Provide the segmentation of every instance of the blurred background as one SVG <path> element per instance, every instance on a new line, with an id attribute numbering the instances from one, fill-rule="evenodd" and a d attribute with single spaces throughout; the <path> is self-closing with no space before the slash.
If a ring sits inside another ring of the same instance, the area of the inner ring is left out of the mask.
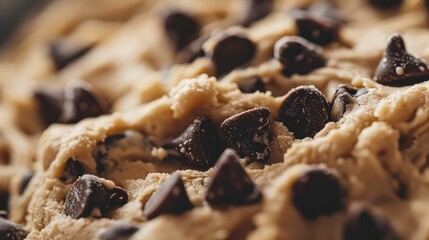
<path id="1" fill-rule="evenodd" d="M 0 46 L 11 36 L 15 29 L 17 29 L 20 23 L 21 23 L 27 18 L 35 11 L 42 8 L 44 4 L 52 0 L 0 0 Z"/>

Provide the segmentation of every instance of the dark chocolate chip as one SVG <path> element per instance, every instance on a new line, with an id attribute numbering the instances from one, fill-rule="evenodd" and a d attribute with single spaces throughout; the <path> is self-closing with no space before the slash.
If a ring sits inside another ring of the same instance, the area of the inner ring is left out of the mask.
<path id="1" fill-rule="evenodd" d="M 220 76 L 225 74 L 237 68 L 250 62 L 254 56 L 256 52 L 256 45 L 250 40 L 246 37 L 238 35 L 230 35 L 226 34 L 220 38 L 214 48 L 211 58 L 214 68 L 216 76 Z"/>
<path id="2" fill-rule="evenodd" d="M 397 87 L 410 85 L 429 80 L 429 70 L 427 65 L 424 61 L 409 54 L 406 50 L 404 42 L 402 38 L 399 34 L 395 34 L 390 37 L 382 59 L 377 68 L 374 75 L 374 80 L 383 85 L 397 86 Z"/>
<path id="3" fill-rule="evenodd" d="M 52 41 L 49 45 L 49 53 L 54 63 L 57 70 L 61 70 L 62 69 L 71 63 L 84 55 L 91 50 L 92 46 L 86 45 L 81 44 L 69 39 L 59 39 Z"/>
<path id="4" fill-rule="evenodd" d="M 269 109 L 265 107 L 258 107 L 235 115 L 224 120 L 221 126 L 221 133 L 235 149 L 239 152 L 242 157 L 246 156 L 255 161 L 265 161 L 269 159 L 271 151 L 269 144 L 270 138 L 269 131 L 271 119 L 271 114 Z"/>
<path id="5" fill-rule="evenodd" d="M 375 7 L 379 8 L 380 9 L 390 9 L 398 7 L 403 3 L 403 0 L 368 0 L 369 3 Z"/>
<path id="6" fill-rule="evenodd" d="M 219 159 L 215 166 L 214 172 L 209 181 L 205 198 L 210 204 L 217 205 L 238 205 L 251 204 L 260 201 L 262 196 L 260 192 L 239 162 L 238 156 L 233 149 L 226 149 Z"/>
<path id="7" fill-rule="evenodd" d="M 243 20 L 243 24 L 244 26 L 248 26 L 252 23 L 267 16 L 272 10 L 274 1 L 272 0 L 249 0 L 247 4 L 247 8 L 245 16 Z"/>
<path id="8" fill-rule="evenodd" d="M 294 15 L 298 31 L 298 35 L 314 43 L 321 45 L 326 45 L 333 42 L 337 40 L 339 35 L 339 25 L 335 22 L 327 18 L 319 16 L 312 15 L 306 12 L 300 12 L 296 11 Z"/>
<path id="9" fill-rule="evenodd" d="M 180 214 L 189 210 L 193 208 L 193 206 L 189 199 L 183 182 L 179 173 L 173 173 L 167 180 L 150 198 L 145 205 L 144 209 L 144 213 L 150 220 L 162 214 Z"/>
<path id="10" fill-rule="evenodd" d="M 322 93 L 314 87 L 308 86 L 301 86 L 290 91 L 287 95 L 279 110 L 278 119 L 294 134 L 295 138 L 300 139 L 307 137 L 312 137 L 317 133 L 324 128 L 324 127 L 330 120 L 330 109 L 328 101 Z"/>
<path id="11" fill-rule="evenodd" d="M 288 77 L 294 74 L 306 74 L 312 71 L 325 65 L 325 61 L 322 55 L 322 49 L 318 46 L 309 42 L 301 37 L 284 37 L 276 42 L 274 49 L 274 57 L 284 65 L 283 74 Z"/>
<path id="12" fill-rule="evenodd" d="M 22 195 L 27 187 L 32 178 L 33 178 L 34 174 L 33 172 L 29 172 L 25 174 L 22 178 L 21 183 L 19 189 L 19 194 Z"/>
<path id="13" fill-rule="evenodd" d="M 57 122 L 61 114 L 64 98 L 62 90 L 56 90 L 39 87 L 34 90 L 34 97 L 38 105 L 38 111 L 39 109 L 40 116 L 44 123 L 45 127 L 46 127 L 53 123 Z"/>
<path id="14" fill-rule="evenodd" d="M 128 240 L 134 233 L 138 231 L 138 228 L 129 224 L 125 222 L 120 221 L 112 224 L 107 228 L 102 231 L 99 236 L 99 240 Z"/>
<path id="15" fill-rule="evenodd" d="M 331 115 L 331 119 L 336 122 L 340 120 L 343 116 L 347 109 L 348 105 L 355 102 L 354 97 L 347 92 L 338 92 L 335 96 L 332 103 Z"/>
<path id="16" fill-rule="evenodd" d="M 71 86 L 65 90 L 65 100 L 63 106 L 63 110 L 58 122 L 65 123 L 75 123 L 85 118 L 94 117 L 107 113 L 107 107 L 105 102 L 99 97 L 94 94 L 90 86 L 82 82 L 80 82 L 72 86 Z"/>
<path id="17" fill-rule="evenodd" d="M 330 170 L 319 167 L 312 167 L 303 173 L 292 185 L 292 203 L 301 215 L 301 216 L 307 220 L 313 220 L 324 215 L 330 215 L 342 209 L 343 207 L 343 197 L 344 193 L 339 181 Z"/>
<path id="18" fill-rule="evenodd" d="M 64 170 L 60 179 L 62 181 L 65 183 L 72 183 L 76 181 L 80 176 L 84 175 L 84 169 L 82 165 L 79 160 L 74 160 L 70 158 L 71 159 L 68 159 L 64 168 Z"/>
<path id="19" fill-rule="evenodd" d="M 71 217 L 75 219 L 91 216 L 93 210 L 97 208 L 100 210 L 105 207 L 106 192 L 106 188 L 98 177 L 91 175 L 86 174 L 80 177 L 79 177 L 77 181 L 73 184 L 66 197 L 63 210 L 64 214 Z"/>
<path id="20" fill-rule="evenodd" d="M 349 211 L 347 215 L 344 229 L 343 236 L 344 240 L 398 240 L 399 238 L 397 234 L 386 218 L 373 214 L 370 210 L 365 207 L 361 206 L 353 206 Z"/>
<path id="21" fill-rule="evenodd" d="M 5 210 L 0 210 L 0 218 L 7 219 L 8 219 L 8 212 Z"/>
<path id="22" fill-rule="evenodd" d="M 177 51 L 182 49 L 198 36 L 200 30 L 200 26 L 197 20 L 193 17 L 185 13 L 173 11 L 166 16 L 164 20 L 164 25 L 167 35 L 172 43 L 173 43 Z"/>
<path id="23" fill-rule="evenodd" d="M 107 195 L 106 204 L 105 208 L 108 209 L 125 205 L 128 201 L 128 195 L 126 191 L 122 188 L 117 186 L 115 188 L 107 190 Z"/>
<path id="24" fill-rule="evenodd" d="M 179 158 L 194 166 L 198 167 L 207 168 L 212 167 L 224 149 L 224 145 L 221 140 L 214 123 L 206 117 L 197 117 L 180 136 L 163 146 L 168 152 L 170 157 Z"/>
<path id="25" fill-rule="evenodd" d="M 180 63 L 190 63 L 194 61 L 196 59 L 200 57 L 204 57 L 205 56 L 205 52 L 202 47 L 204 43 L 208 40 L 210 35 L 204 35 L 188 44 L 184 49 L 180 51 L 178 58 Z"/>
<path id="26" fill-rule="evenodd" d="M 238 83 L 240 91 L 244 93 L 253 93 L 258 91 L 261 92 L 265 92 L 266 90 L 265 85 L 261 78 L 257 76 L 253 76 L 246 80 L 239 83 Z"/>
<path id="27" fill-rule="evenodd" d="M 18 225 L 12 222 L 2 218 L 0 218 L 0 239 L 5 240 L 22 240 L 26 238 L 28 234 L 25 230 L 24 230 Z"/>

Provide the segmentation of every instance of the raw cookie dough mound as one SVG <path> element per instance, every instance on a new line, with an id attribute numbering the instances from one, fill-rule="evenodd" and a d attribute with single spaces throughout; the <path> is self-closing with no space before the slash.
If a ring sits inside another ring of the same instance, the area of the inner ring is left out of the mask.
<path id="1" fill-rule="evenodd" d="M 427 187 L 428 91 L 427 10 L 421 1 L 377 1 L 373 0 L 335 1 L 225 1 L 153 1 L 127 0 L 122 2 L 72 1 L 65 0 L 52 3 L 35 21 L 24 27 L 15 44 L 8 45 L 0 60 L 0 113 L 5 116 L 0 126 L 0 210 L 8 208 L 7 219 L 0 223 L 0 234 L 30 239 L 385 239 L 428 239 Z M 81 11 L 70 11 L 72 5 Z"/>

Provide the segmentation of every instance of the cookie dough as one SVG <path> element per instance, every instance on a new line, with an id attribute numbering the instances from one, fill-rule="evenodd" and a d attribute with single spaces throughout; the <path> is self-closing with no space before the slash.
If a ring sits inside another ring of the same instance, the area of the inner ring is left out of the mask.
<path id="1" fill-rule="evenodd" d="M 416 0 L 390 1 L 365 0 L 341 1 L 128 1 L 107 3 L 95 12 L 90 11 L 98 1 L 75 3 L 87 12 L 66 11 L 71 1 L 55 2 L 22 32 L 33 38 L 7 48 L 0 63 L 1 110 L 5 118 L 0 130 L 0 189 L 9 198 L 8 219 L 0 221 L 0 232 L 13 235 L 13 239 L 316 239 L 344 240 L 365 239 L 404 239 L 421 240 L 429 238 L 428 169 L 429 70 L 426 61 L 429 57 L 426 44 L 429 37 L 427 4 Z M 61 13 L 71 14 L 48 32 L 42 32 L 36 27 Z M 24 71 L 16 73 L 20 65 Z"/>

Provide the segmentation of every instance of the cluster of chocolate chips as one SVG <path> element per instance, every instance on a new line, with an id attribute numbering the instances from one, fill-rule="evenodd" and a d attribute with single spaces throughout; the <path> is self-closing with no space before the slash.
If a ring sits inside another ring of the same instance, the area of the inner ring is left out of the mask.
<path id="1" fill-rule="evenodd" d="M 84 44 L 65 38 L 60 38 L 62 39 L 57 39 L 51 42 L 48 47 L 49 54 L 57 70 L 61 70 L 74 61 L 78 59 L 84 55 L 92 49 L 92 45 Z"/>
<path id="2" fill-rule="evenodd" d="M 402 37 L 398 34 L 393 34 L 389 39 L 383 57 L 374 73 L 374 80 L 384 85 L 395 86 L 399 87 L 404 86 L 411 85 L 429 80 L 429 69 L 426 63 L 422 60 L 410 54 L 406 51 L 405 44 Z"/>
<path id="3" fill-rule="evenodd" d="M 210 168 L 215 164 L 220 155 L 228 145 L 238 151 L 242 157 L 247 157 L 252 161 L 267 161 L 271 152 L 269 145 L 270 137 L 269 132 L 271 120 L 271 114 L 269 109 L 264 107 L 259 107 L 242 112 L 224 120 L 220 127 L 220 134 L 215 124 L 208 117 L 199 117 L 194 120 L 182 134 L 162 147 L 167 150 L 170 158 L 174 158 L 182 160 L 193 166 L 203 168 Z"/>
<path id="4" fill-rule="evenodd" d="M 251 204 L 257 202 L 261 199 L 262 195 L 239 162 L 239 158 L 233 149 L 226 149 L 215 164 L 213 174 L 208 182 L 205 196 L 205 200 L 210 204 L 216 206 L 241 205 Z M 178 215 L 190 210 L 194 207 L 188 197 L 183 181 L 178 173 L 174 173 L 167 180 L 149 199 L 144 206 L 144 213 L 147 218 L 151 219 L 163 214 L 174 214 Z"/>
<path id="5" fill-rule="evenodd" d="M 85 118 L 98 116 L 107 113 L 108 111 L 107 103 L 97 95 L 95 94 L 90 86 L 84 82 L 78 81 L 63 91 L 56 89 L 39 88 L 35 89 L 34 96 L 35 99 L 38 104 L 40 115 L 43 119 L 46 126 L 47 126 L 53 123 L 75 123 Z"/>
<path id="6" fill-rule="evenodd" d="M 105 186 L 101 179 L 93 175 L 85 174 L 77 179 L 72 186 L 67 195 L 65 200 L 63 213 L 75 219 L 92 216 L 93 217 L 100 217 L 106 215 L 109 210 L 124 205 L 128 200 L 128 196 L 125 190 L 116 186 L 110 189 Z"/>

